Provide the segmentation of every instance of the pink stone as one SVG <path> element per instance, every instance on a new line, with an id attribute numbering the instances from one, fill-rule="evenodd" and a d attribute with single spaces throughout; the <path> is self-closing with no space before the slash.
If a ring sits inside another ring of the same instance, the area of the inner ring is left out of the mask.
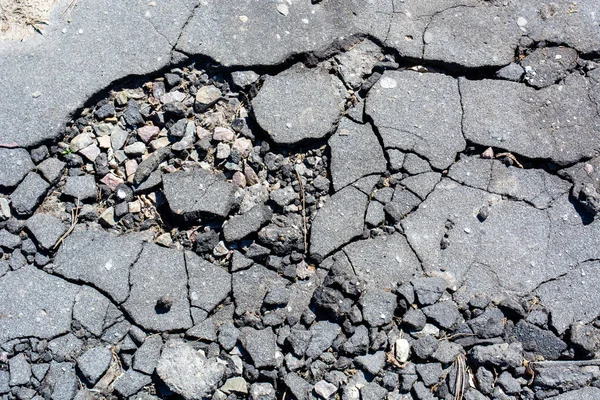
<path id="1" fill-rule="evenodd" d="M 232 183 L 237 186 L 241 188 L 245 188 L 246 186 L 246 179 L 244 175 L 244 174 L 239 171 L 235 172 L 232 178 Z"/>
<path id="2" fill-rule="evenodd" d="M 86 147 L 80 150 L 79 149 L 79 153 L 83 155 L 89 160 L 92 162 L 96 159 L 101 152 L 100 148 L 97 145 L 93 144 L 91 145 Z"/>
<path id="3" fill-rule="evenodd" d="M 150 126 L 146 126 L 139 128 L 138 128 L 137 132 L 139 137 L 141 138 L 144 143 L 148 143 L 152 138 L 158 134 L 160 130 L 157 126 L 153 126 L 149 125 Z"/>
<path id="4" fill-rule="evenodd" d="M 214 131 L 213 138 L 216 141 L 232 141 L 235 135 L 234 132 L 229 129 L 221 127 L 216 127 Z"/>
<path id="5" fill-rule="evenodd" d="M 494 152 L 492 148 L 490 147 L 489 147 L 481 154 L 481 158 L 488 159 L 493 159 L 494 157 Z"/>
<path id="6" fill-rule="evenodd" d="M 244 138 L 239 138 L 234 141 L 232 148 L 238 151 L 244 158 L 248 155 L 250 150 L 252 146 L 252 143 L 250 139 Z"/>
<path id="7" fill-rule="evenodd" d="M 118 177 L 112 173 L 107 173 L 100 181 L 105 184 L 113 191 L 115 190 L 118 185 L 123 183 L 123 180 Z"/>
<path id="8" fill-rule="evenodd" d="M 137 169 L 138 165 L 137 161 L 133 159 L 130 159 L 125 162 L 125 168 L 126 174 L 128 177 L 134 175 Z"/>

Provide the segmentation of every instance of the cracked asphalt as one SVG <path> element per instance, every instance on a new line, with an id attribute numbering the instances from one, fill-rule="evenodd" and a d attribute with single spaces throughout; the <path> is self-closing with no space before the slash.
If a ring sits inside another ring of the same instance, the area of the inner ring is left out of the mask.
<path id="1" fill-rule="evenodd" d="M 286 399 L 536 399 L 600 399 L 600 223 L 600 26 L 596 2 L 447 0 L 435 2 L 404 0 L 329 0 L 77 1 L 57 0 L 42 30 L 36 21 L 29 36 L 14 41 L 7 26 L 0 34 L 0 399 Z"/>

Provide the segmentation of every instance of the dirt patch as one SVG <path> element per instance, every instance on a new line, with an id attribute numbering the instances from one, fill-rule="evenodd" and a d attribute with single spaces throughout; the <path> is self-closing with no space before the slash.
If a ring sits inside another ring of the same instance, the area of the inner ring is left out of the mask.
<path id="1" fill-rule="evenodd" d="M 0 40 L 21 40 L 35 33 L 42 33 L 47 23 L 47 17 L 50 9 L 55 4 L 57 0 L 0 0 Z"/>

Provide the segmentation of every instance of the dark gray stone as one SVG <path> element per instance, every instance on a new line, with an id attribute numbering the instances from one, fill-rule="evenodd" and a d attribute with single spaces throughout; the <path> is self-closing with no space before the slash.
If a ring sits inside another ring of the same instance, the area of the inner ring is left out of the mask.
<path id="1" fill-rule="evenodd" d="M 84 328 L 94 335 L 101 336 L 104 324 L 104 317 L 106 316 L 110 301 L 96 290 L 83 284 L 80 289 L 75 298 L 75 302 L 73 308 L 73 318 L 79 322 Z"/>
<path id="2" fill-rule="evenodd" d="M 496 73 L 496 77 L 507 80 L 518 82 L 522 77 L 525 71 L 522 66 L 513 62 L 500 69 Z"/>
<path id="3" fill-rule="evenodd" d="M 49 188 L 48 183 L 35 172 L 30 172 L 10 195 L 11 204 L 13 209 L 18 215 L 23 216 L 31 215 L 42 202 Z"/>
<path id="4" fill-rule="evenodd" d="M 112 351 L 105 347 L 93 347 L 82 354 L 77 360 L 77 366 L 79 370 L 85 378 L 93 387 L 108 369 L 112 360 Z"/>
<path id="5" fill-rule="evenodd" d="M 69 331 L 71 323 L 72 310 L 75 297 L 78 291 L 78 287 L 59 278 L 48 274 L 34 267 L 26 266 L 9 273 L 0 278 L 0 314 L 20 316 L 22 318 L 0 318 L 0 343 L 16 338 L 27 337 L 35 337 L 41 339 L 49 339 Z"/>
<path id="6" fill-rule="evenodd" d="M 443 278 L 433 277 L 420 277 L 422 278 L 417 278 L 411 281 L 418 302 L 422 305 L 430 305 L 436 303 L 444 293 L 448 283 Z"/>
<path id="7" fill-rule="evenodd" d="M 58 159 L 56 158 L 49 158 L 41 162 L 38 166 L 37 164 L 37 169 L 47 181 L 51 183 L 55 183 L 61 176 L 66 164 Z"/>
<path id="8" fill-rule="evenodd" d="M 62 362 L 60 363 L 52 361 L 48 372 L 45 379 L 45 383 L 51 388 L 51 398 L 58 400 L 70 400 L 74 398 L 79 386 L 79 381 L 76 375 L 75 364 L 68 362 Z"/>
<path id="9" fill-rule="evenodd" d="M 307 400 L 310 398 L 309 394 L 312 388 L 311 384 L 297 374 L 293 372 L 286 375 L 284 381 L 287 387 L 297 400 Z"/>
<path id="10" fill-rule="evenodd" d="M 489 307 L 484 313 L 477 317 L 468 321 L 469 326 L 478 337 L 483 338 L 499 337 L 504 331 L 504 315 L 497 307 Z"/>
<path id="11" fill-rule="evenodd" d="M 281 277 L 275 272 L 267 269 L 260 265 L 255 265 L 246 270 L 239 271 L 233 274 L 232 279 L 233 296 L 235 300 L 237 315 L 242 315 L 246 313 L 259 314 L 265 296 L 272 287 L 278 287 L 287 283 L 285 279 Z"/>
<path id="12" fill-rule="evenodd" d="M 505 372 L 501 373 L 497 381 L 497 383 L 503 390 L 506 394 L 513 395 L 518 395 L 521 391 L 521 385 L 518 380 L 513 377 L 509 372 L 505 371 Z"/>
<path id="13" fill-rule="evenodd" d="M 25 225 L 42 249 L 51 249 L 62 235 L 66 232 L 67 229 L 60 219 L 50 214 L 46 214 L 38 213 L 29 218 L 26 222 Z"/>
<path id="14" fill-rule="evenodd" d="M 403 315 L 402 320 L 403 324 L 404 324 L 410 328 L 418 331 L 423 329 L 426 324 L 426 317 L 424 313 L 418 309 L 411 308 Z"/>
<path id="15" fill-rule="evenodd" d="M 10 386 L 14 386 L 25 385 L 29 383 L 32 375 L 31 366 L 25 357 L 24 353 L 20 353 L 13 357 L 8 361 L 8 366 L 10 374 Z"/>
<path id="16" fill-rule="evenodd" d="M 0 247 L 5 248 L 3 249 L 13 250 L 21 245 L 22 242 L 20 236 L 11 233 L 4 229 L 0 230 Z"/>
<path id="17" fill-rule="evenodd" d="M 600 370 L 597 365 L 581 365 L 580 361 L 560 363 L 552 362 L 554 361 L 546 362 L 537 362 L 535 367 L 536 375 L 534 379 L 534 385 L 547 389 L 555 389 L 562 391 L 576 390 L 589 385 L 600 377 Z"/>
<path id="18" fill-rule="evenodd" d="M 368 400 L 383 400 L 388 393 L 388 391 L 374 382 L 371 382 L 366 385 L 360 389 L 361 399 Z"/>
<path id="19" fill-rule="evenodd" d="M 225 241 L 230 242 L 240 240 L 248 236 L 253 233 L 258 232 L 263 225 L 270 221 L 273 216 L 272 210 L 266 205 L 256 205 L 248 211 L 242 214 L 231 217 L 223 226 L 223 233 Z"/>
<path id="20" fill-rule="evenodd" d="M 196 323 L 192 328 L 191 328 L 186 331 L 186 336 L 191 337 L 195 339 L 204 341 L 213 342 L 217 340 L 217 328 L 212 318 L 210 317 Z"/>
<path id="21" fill-rule="evenodd" d="M 201 308 L 207 312 L 211 312 L 218 305 L 228 296 L 231 291 L 231 275 L 223 268 L 204 260 L 191 252 L 186 252 L 185 257 L 188 276 L 189 293 L 192 306 Z"/>
<path id="22" fill-rule="evenodd" d="M 331 153 L 331 161 L 330 168 L 334 190 L 337 191 L 365 176 L 375 174 L 380 174 L 386 171 L 386 160 L 376 135 L 369 124 L 361 125 L 353 122 L 346 118 L 343 118 L 339 125 L 337 130 L 330 138 L 328 142 Z"/>
<path id="23" fill-rule="evenodd" d="M 386 357 L 384 351 L 380 351 L 373 354 L 363 355 L 365 356 L 359 356 L 355 358 L 355 363 L 363 369 L 373 375 L 377 375 L 385 365 Z"/>
<path id="24" fill-rule="evenodd" d="M 372 239 L 363 240 L 352 243 L 343 248 L 343 252 L 347 255 L 349 261 L 357 275 L 376 287 L 384 289 L 391 289 L 397 284 L 408 281 L 420 268 L 419 261 L 410 248 L 404 236 L 398 234 L 394 234 L 389 236 L 383 236 Z M 376 265 L 372 264 L 375 259 L 377 261 Z"/>
<path id="25" fill-rule="evenodd" d="M 343 344 L 342 349 L 344 352 L 352 356 L 357 355 L 364 355 L 368 351 L 369 347 L 369 333 L 367 328 L 363 325 L 359 325 L 359 326 L 355 328 L 354 334 Z"/>
<path id="26" fill-rule="evenodd" d="M 68 196 L 76 200 L 82 201 L 89 200 L 96 200 L 98 193 L 94 177 L 91 175 L 82 175 L 80 176 L 68 176 L 64 187 L 62 190 L 63 195 Z"/>
<path id="27" fill-rule="evenodd" d="M 443 372 L 441 363 L 426 363 L 422 364 L 417 364 L 416 369 L 419 376 L 425 385 L 429 387 L 437 383 L 438 382 Z"/>
<path id="28" fill-rule="evenodd" d="M 192 325 L 187 286 L 187 276 L 183 252 L 177 250 L 164 248 L 154 244 L 145 244 L 139 257 L 131 269 L 130 278 L 131 288 L 129 297 L 123 304 L 124 308 L 137 324 L 149 330 L 156 331 L 164 331 L 190 328 Z M 169 307 L 159 304 L 163 298 L 169 298 L 171 303 Z"/>
<path id="29" fill-rule="evenodd" d="M 600 329 L 597 328 L 591 325 L 585 325 L 581 323 L 574 323 L 571 327 L 570 340 L 574 345 L 588 357 L 593 358 L 600 348 Z"/>
<path id="30" fill-rule="evenodd" d="M 497 367 L 502 369 L 518 367 L 522 365 L 523 358 L 522 354 L 523 348 L 520 343 L 504 343 L 500 344 L 497 344 L 485 346 L 474 346 L 470 353 L 470 358 L 477 364 L 484 366 Z"/>
<path id="31" fill-rule="evenodd" d="M 600 157 L 596 157 L 588 161 L 581 163 L 575 165 L 562 171 L 560 173 L 574 183 L 571 192 L 574 198 L 590 213 L 596 216 L 600 211 L 600 192 L 598 183 L 600 182 Z"/>
<path id="32" fill-rule="evenodd" d="M 11 188 L 17 186 L 23 179 L 35 166 L 27 150 L 18 148 L 12 149 L 0 148 L 0 170 L 3 171 L 0 180 L 0 187 L 5 188 Z"/>
<path id="33" fill-rule="evenodd" d="M 431 358 L 443 364 L 453 363 L 460 354 L 464 352 L 463 348 L 459 344 L 451 342 L 447 340 L 441 340 L 436 350 L 431 354 Z"/>
<path id="34" fill-rule="evenodd" d="M 516 325 L 512 333 L 515 339 L 523 344 L 523 349 L 540 355 L 548 360 L 554 360 L 560 357 L 561 353 L 567 348 L 567 344 L 556 336 L 550 331 L 544 330 L 528 322 L 521 320 Z"/>
<path id="35" fill-rule="evenodd" d="M 214 215 L 224 217 L 228 214 L 235 201 L 234 196 L 236 188 L 233 184 L 227 182 L 222 175 L 214 174 L 208 171 L 200 169 L 188 171 L 180 171 L 162 176 L 165 195 L 170 208 L 173 213 L 186 219 L 194 219 L 203 214 Z"/>
<path id="36" fill-rule="evenodd" d="M 70 361 L 75 360 L 76 356 L 80 353 L 83 348 L 84 344 L 82 340 L 77 337 L 72 333 L 67 333 L 67 334 L 56 338 L 52 340 L 48 343 L 48 348 L 52 354 L 53 358 L 57 361 L 61 362 L 66 360 Z"/>
<path id="37" fill-rule="evenodd" d="M 226 351 L 230 351 L 237 343 L 238 337 L 239 339 L 240 332 L 230 320 L 219 327 L 218 338 L 219 343 Z"/>
<path id="38" fill-rule="evenodd" d="M 331 346 L 338 335 L 340 334 L 341 330 L 340 326 L 334 323 L 327 321 L 319 321 L 310 328 L 311 338 L 305 353 L 306 357 L 315 358 L 319 356 Z"/>
<path id="39" fill-rule="evenodd" d="M 437 339 L 430 335 L 425 335 L 414 342 L 412 346 L 412 350 L 415 355 L 421 359 L 426 359 L 430 357 L 437 349 L 439 347 L 439 343 Z"/>
<path id="40" fill-rule="evenodd" d="M 322 260 L 327 256 L 363 233 L 364 221 L 364 216 L 366 211 L 368 199 L 364 193 L 354 187 L 349 186 L 334 194 L 317 213 L 312 222 L 310 241 L 310 254 L 318 260 Z"/>
<path id="41" fill-rule="evenodd" d="M 385 205 L 384 210 L 394 224 L 398 223 L 403 220 L 406 216 L 419 206 L 421 199 L 411 192 L 403 187 L 399 185 L 395 188 L 393 199 Z"/>
<path id="42" fill-rule="evenodd" d="M 151 377 L 147 375 L 143 374 L 132 369 L 128 369 L 125 373 L 118 378 L 113 384 L 114 391 L 119 395 L 123 397 L 128 397 L 133 395 L 140 391 L 144 386 L 149 385 L 152 381 Z"/>
<path id="43" fill-rule="evenodd" d="M 134 354 L 133 365 L 134 369 L 149 375 L 153 374 L 160 356 L 163 343 L 162 338 L 158 335 L 151 335 L 146 338 L 144 342 Z"/>
<path id="44" fill-rule="evenodd" d="M 240 340 L 244 348 L 248 353 L 252 359 L 253 363 L 256 368 L 268 368 L 276 366 L 276 351 L 278 350 L 276 342 L 276 338 L 271 328 L 268 328 L 260 330 L 248 327 L 243 327 L 241 330 Z"/>
<path id="45" fill-rule="evenodd" d="M 444 301 L 425 307 L 422 309 L 425 315 L 441 328 L 446 329 L 450 328 L 458 321 L 461 316 L 456 305 L 451 301 Z"/>
<path id="46" fill-rule="evenodd" d="M 362 308 L 362 314 L 365 321 L 372 327 L 384 325 L 392 321 L 397 304 L 396 294 L 372 287 L 367 290 L 360 299 L 360 304 Z"/>
<path id="47" fill-rule="evenodd" d="M 269 383 L 264 382 L 262 383 L 255 383 L 250 386 L 249 397 L 252 400 L 275 400 L 276 396 L 276 392 L 273 386 Z"/>
<path id="48" fill-rule="evenodd" d="M 133 183 L 136 185 L 140 185 L 148 179 L 151 175 L 158 167 L 161 163 L 171 157 L 172 153 L 168 147 L 160 148 L 151 154 L 141 162 L 138 166 L 134 175 Z"/>
<path id="49" fill-rule="evenodd" d="M 54 265 L 54 271 L 65 278 L 80 281 L 90 284 L 104 293 L 108 294 L 113 300 L 119 303 L 123 302 L 129 294 L 129 274 L 130 268 L 142 250 L 142 242 L 132 237 L 112 235 L 101 230 L 90 230 L 75 231 L 68 236 L 61 246 L 55 258 Z"/>
<path id="50" fill-rule="evenodd" d="M 306 140 L 322 138 L 331 131 L 340 116 L 345 98 L 343 85 L 335 76 L 320 68 L 309 70 L 301 64 L 296 65 L 275 76 L 268 76 L 258 94 L 252 101 L 253 110 L 258 123 L 270 136 L 275 143 L 290 145 L 298 143 Z"/>
<path id="51" fill-rule="evenodd" d="M 446 75 L 431 73 L 424 74 L 411 71 L 386 71 L 367 97 L 366 112 L 371 116 L 381 135 L 385 148 L 395 148 L 416 153 L 424 157 L 435 167 L 441 169 L 449 167 L 454 161 L 457 153 L 463 150 L 466 144 L 462 134 L 461 123 L 462 111 L 457 81 Z"/>

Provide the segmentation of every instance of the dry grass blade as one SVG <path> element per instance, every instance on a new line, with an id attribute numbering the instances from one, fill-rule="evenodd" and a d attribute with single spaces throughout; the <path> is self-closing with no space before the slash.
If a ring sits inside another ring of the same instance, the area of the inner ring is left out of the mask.
<path id="1" fill-rule="evenodd" d="M 76 204 L 76 208 L 73 210 L 71 210 L 71 224 L 69 228 L 58 240 L 53 247 L 53 249 L 56 249 L 66 238 L 73 230 L 75 227 L 78 221 L 79 213 L 79 199 L 77 199 Z"/>
<path id="2" fill-rule="evenodd" d="M 454 400 L 464 400 L 464 395 L 469 386 L 469 377 L 468 370 L 465 357 L 463 354 L 459 354 L 455 360 L 453 364 L 456 374 L 454 385 Z"/>
<path id="3" fill-rule="evenodd" d="M 305 253 L 307 253 L 307 228 L 306 211 L 306 207 L 305 192 L 303 182 L 300 174 L 297 169 L 296 171 L 295 169 L 299 183 L 301 192 L 302 206 L 303 229 L 304 252 Z"/>

